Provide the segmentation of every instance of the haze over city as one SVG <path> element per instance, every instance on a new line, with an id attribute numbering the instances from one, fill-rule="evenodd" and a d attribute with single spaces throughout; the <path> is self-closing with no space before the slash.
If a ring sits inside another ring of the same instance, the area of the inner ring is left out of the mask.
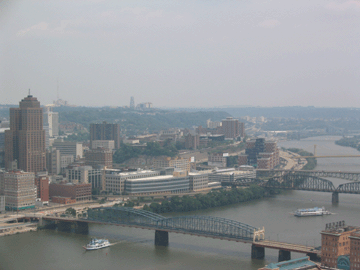
<path id="1" fill-rule="evenodd" d="M 360 1 L 308 1 L 162 1 L 55 1 L 0 1 L 0 91 L 2 104 L 16 104 L 26 95 L 29 88 L 42 104 L 50 103 L 57 98 L 57 80 L 59 87 L 59 97 L 73 104 L 85 106 L 121 106 L 129 104 L 130 97 L 134 96 L 137 102 L 151 102 L 157 107 L 271 106 L 299 106 L 357 107 L 359 98 L 360 68 L 359 63 Z"/>

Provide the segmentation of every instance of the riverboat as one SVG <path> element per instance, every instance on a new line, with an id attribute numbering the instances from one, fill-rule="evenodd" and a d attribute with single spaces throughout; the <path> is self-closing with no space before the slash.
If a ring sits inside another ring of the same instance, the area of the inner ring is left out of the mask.
<path id="1" fill-rule="evenodd" d="M 109 241 L 110 240 L 104 239 L 98 239 L 94 238 L 85 246 L 83 246 L 84 249 L 89 250 L 95 250 L 107 247 L 111 245 Z"/>
<path id="2" fill-rule="evenodd" d="M 333 214 L 325 209 L 324 207 L 313 207 L 315 208 L 301 209 L 297 209 L 294 214 L 294 215 L 299 217 L 310 216 L 317 216 L 328 215 Z"/>

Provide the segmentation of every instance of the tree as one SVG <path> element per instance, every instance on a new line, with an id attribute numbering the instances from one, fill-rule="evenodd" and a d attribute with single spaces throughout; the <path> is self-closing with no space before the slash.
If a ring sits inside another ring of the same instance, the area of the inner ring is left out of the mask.
<path id="1" fill-rule="evenodd" d="M 76 217 L 76 210 L 73 208 L 68 208 L 67 210 L 66 208 L 65 214 L 68 215 L 75 217 Z"/>

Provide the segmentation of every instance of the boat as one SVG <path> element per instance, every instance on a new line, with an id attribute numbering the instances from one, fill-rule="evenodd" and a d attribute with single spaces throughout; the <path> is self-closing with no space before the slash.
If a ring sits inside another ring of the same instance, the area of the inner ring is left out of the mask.
<path id="1" fill-rule="evenodd" d="M 84 249 L 89 250 L 95 250 L 107 247 L 111 245 L 108 239 L 100 239 L 92 238 L 90 242 L 85 246 L 83 246 Z"/>
<path id="2" fill-rule="evenodd" d="M 301 209 L 297 209 L 294 214 L 294 215 L 299 217 L 308 216 L 317 216 L 328 215 L 333 214 L 325 209 L 324 207 L 313 207 L 315 208 Z"/>

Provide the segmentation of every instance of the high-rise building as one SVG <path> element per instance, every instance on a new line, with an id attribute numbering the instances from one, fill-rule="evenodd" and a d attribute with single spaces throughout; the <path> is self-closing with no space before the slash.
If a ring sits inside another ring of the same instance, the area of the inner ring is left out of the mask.
<path id="1" fill-rule="evenodd" d="M 45 132 L 43 128 L 43 111 L 40 107 L 40 102 L 30 94 L 19 103 L 19 108 L 10 108 L 10 130 L 5 130 L 5 165 L 7 169 L 14 160 L 18 160 L 18 168 L 27 172 L 34 172 L 43 171 L 46 167 L 45 142 Z"/>
<path id="2" fill-rule="evenodd" d="M 55 112 L 51 111 L 53 110 L 51 106 L 46 106 L 46 111 L 44 114 L 44 127 L 45 125 L 49 127 L 49 135 L 50 137 L 54 137 L 59 135 L 59 116 L 57 112 Z"/>
<path id="3" fill-rule="evenodd" d="M 94 140 L 113 140 L 115 144 L 115 148 L 118 149 L 120 148 L 120 125 L 118 124 L 110 124 L 106 122 L 104 122 L 100 124 L 90 124 L 90 143 L 91 147 Z"/>
<path id="4" fill-rule="evenodd" d="M 227 139 L 234 139 L 238 137 L 244 137 L 245 135 L 244 123 L 238 121 L 240 120 L 236 119 L 235 119 L 231 117 L 227 117 L 226 119 L 222 120 L 222 129 L 223 133 Z"/>
<path id="5" fill-rule="evenodd" d="M 4 190 L 6 209 L 9 210 L 22 210 L 36 207 L 35 206 L 36 194 L 35 178 L 35 174 L 31 172 L 15 171 L 11 171 L 4 174 Z"/>

